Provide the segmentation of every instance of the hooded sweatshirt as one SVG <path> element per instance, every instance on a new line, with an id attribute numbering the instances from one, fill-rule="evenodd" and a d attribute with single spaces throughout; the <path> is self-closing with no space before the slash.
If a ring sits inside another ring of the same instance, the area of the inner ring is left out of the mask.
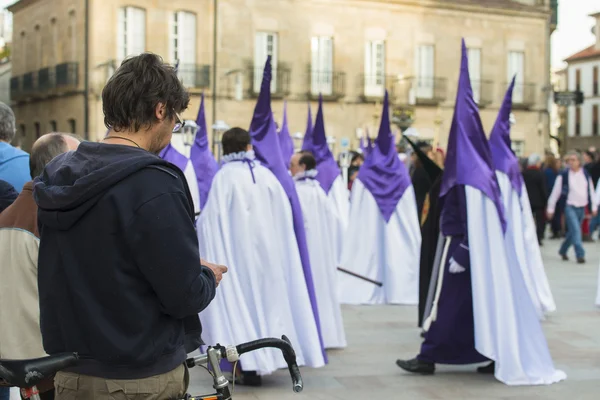
<path id="1" fill-rule="evenodd" d="M 65 153 L 52 160 L 34 183 L 34 197 L 39 209 L 38 220 L 40 239 L 38 270 L 41 327 L 44 349 L 50 355 L 65 352 L 78 352 L 83 361 L 67 371 L 109 379 L 140 379 L 165 373 L 174 369 L 185 361 L 186 355 L 184 328 L 195 327 L 199 344 L 199 312 L 206 308 L 215 295 L 216 284 L 214 274 L 208 268 L 201 266 L 191 198 L 184 175 L 175 166 L 144 150 L 128 146 L 97 143 L 81 143 L 77 151 Z"/>

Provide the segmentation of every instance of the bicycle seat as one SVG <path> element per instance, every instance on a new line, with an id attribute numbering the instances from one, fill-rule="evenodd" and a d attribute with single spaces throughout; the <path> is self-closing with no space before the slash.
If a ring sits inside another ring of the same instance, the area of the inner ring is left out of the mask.
<path id="1" fill-rule="evenodd" d="M 77 353 L 62 353 L 55 355 L 41 358 L 24 360 L 0 360 L 0 381 L 4 380 L 10 386 L 16 386 L 22 388 L 29 388 L 37 385 L 44 379 L 53 377 L 56 373 L 75 364 L 78 359 Z"/>

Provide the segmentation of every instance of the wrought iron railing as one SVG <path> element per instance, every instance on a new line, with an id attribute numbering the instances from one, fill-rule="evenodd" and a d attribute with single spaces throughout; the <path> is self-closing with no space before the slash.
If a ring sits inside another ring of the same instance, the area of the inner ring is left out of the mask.
<path id="1" fill-rule="evenodd" d="M 308 93 L 311 98 L 316 98 L 321 94 L 325 100 L 336 100 L 345 96 L 346 94 L 346 76 L 345 72 L 335 71 L 324 71 L 309 69 L 308 76 Z"/>

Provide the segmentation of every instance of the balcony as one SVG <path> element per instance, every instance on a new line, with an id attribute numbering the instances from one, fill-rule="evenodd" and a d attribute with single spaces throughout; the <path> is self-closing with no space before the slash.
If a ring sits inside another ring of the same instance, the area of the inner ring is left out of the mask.
<path id="1" fill-rule="evenodd" d="M 397 103 L 401 105 L 429 105 L 434 106 L 439 104 L 447 99 L 447 79 L 435 77 L 407 77 L 397 79 L 391 84 L 392 90 Z"/>
<path id="2" fill-rule="evenodd" d="M 336 71 L 321 71 L 309 69 L 308 76 L 308 96 L 312 99 L 318 99 L 319 95 L 323 95 L 323 100 L 328 101 L 334 101 L 338 100 L 346 95 L 346 75 L 344 72 Z"/>
<path id="3" fill-rule="evenodd" d="M 360 94 L 361 101 L 366 102 L 375 102 L 380 101 L 383 99 L 386 89 L 388 92 L 390 101 L 394 101 L 395 96 L 394 89 L 394 83 L 395 77 L 392 75 L 385 75 L 381 74 L 373 75 L 365 75 L 363 74 L 359 76 L 358 83 L 358 91 Z"/>
<path id="4" fill-rule="evenodd" d="M 279 63 L 272 71 L 271 88 L 271 98 L 282 98 L 290 94 L 291 74 L 291 69 Z M 264 67 L 258 66 L 249 66 L 247 70 L 248 80 L 250 83 L 249 93 L 251 97 L 257 97 L 260 92 L 264 69 Z"/>
<path id="5" fill-rule="evenodd" d="M 185 64 L 180 64 L 178 68 L 178 76 L 181 80 L 183 84 L 186 88 L 195 89 L 205 89 L 209 88 L 211 83 L 210 74 L 211 69 L 209 65 Z"/>
<path id="6" fill-rule="evenodd" d="M 537 88 L 536 84 L 522 83 L 516 83 L 513 90 L 513 95 L 512 100 L 514 109 L 530 109 L 536 104 Z M 506 83 L 504 87 L 508 87 L 510 83 Z"/>
<path id="7" fill-rule="evenodd" d="M 11 98 L 16 101 L 20 101 L 31 98 L 43 98 L 56 95 L 77 89 L 78 83 L 78 63 L 65 63 L 50 67 L 46 67 L 36 71 L 28 72 L 20 76 L 11 77 Z"/>
<path id="8" fill-rule="evenodd" d="M 475 80 L 471 82 L 473 93 L 474 100 L 481 109 L 492 104 L 495 98 L 494 83 L 492 80 Z"/>

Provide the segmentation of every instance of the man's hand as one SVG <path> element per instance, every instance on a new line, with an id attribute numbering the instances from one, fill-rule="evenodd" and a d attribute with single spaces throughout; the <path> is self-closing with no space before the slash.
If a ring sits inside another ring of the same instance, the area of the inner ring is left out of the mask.
<path id="1" fill-rule="evenodd" d="M 201 265 L 205 266 L 210 269 L 213 273 L 214 274 L 217 286 L 218 286 L 223 277 L 223 273 L 224 274 L 228 271 L 227 267 L 222 265 L 218 265 L 208 262 L 205 260 L 201 259 Z"/>
<path id="2" fill-rule="evenodd" d="M 554 213 L 547 212 L 547 218 L 548 220 L 552 220 L 554 215 Z"/>

